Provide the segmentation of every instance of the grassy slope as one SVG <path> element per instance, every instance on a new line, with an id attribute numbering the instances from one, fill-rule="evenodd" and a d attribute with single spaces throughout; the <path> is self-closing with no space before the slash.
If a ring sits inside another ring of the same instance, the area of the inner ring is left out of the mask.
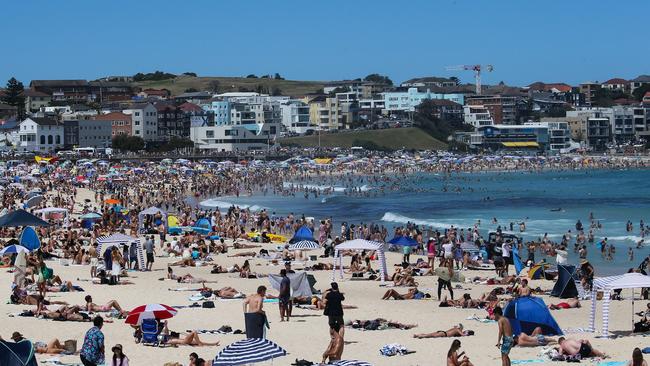
<path id="1" fill-rule="evenodd" d="M 371 141 L 383 147 L 395 150 L 404 148 L 409 149 L 423 150 L 446 149 L 446 144 L 432 137 L 422 130 L 418 128 L 401 128 L 395 129 L 342 132 L 335 134 L 325 134 L 321 135 L 321 146 L 326 147 L 349 147 L 354 146 L 354 140 L 364 140 Z M 296 144 L 307 147 L 314 147 L 318 146 L 318 135 L 313 136 L 306 136 L 287 138 L 280 140 L 280 143 Z"/>
<path id="2" fill-rule="evenodd" d="M 186 89 L 193 88 L 202 91 L 211 90 L 210 83 L 215 80 L 219 82 L 219 92 L 237 92 L 240 86 L 254 91 L 257 85 L 262 85 L 271 90 L 276 87 L 280 88 L 283 95 L 298 96 L 302 96 L 309 93 L 312 93 L 324 87 L 324 82 L 318 81 L 298 81 L 286 80 L 264 79 L 253 79 L 234 77 L 198 77 L 180 76 L 174 79 L 159 81 L 135 82 L 133 85 L 144 89 L 149 88 L 154 88 L 158 89 L 165 88 L 170 90 L 174 96 L 183 93 Z"/>

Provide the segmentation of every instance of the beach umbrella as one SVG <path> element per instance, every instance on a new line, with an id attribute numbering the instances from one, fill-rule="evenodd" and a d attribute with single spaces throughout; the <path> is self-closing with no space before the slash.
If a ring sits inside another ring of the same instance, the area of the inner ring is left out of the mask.
<path id="1" fill-rule="evenodd" d="M 30 251 L 26 248 L 20 245 L 10 245 L 0 250 L 0 255 L 3 255 L 14 254 L 22 252 L 29 253 Z"/>
<path id="2" fill-rule="evenodd" d="M 113 198 L 109 198 L 111 199 L 106 199 L 104 202 L 107 204 L 111 205 L 115 205 L 120 203 L 120 200 L 115 199 Z"/>
<path id="3" fill-rule="evenodd" d="M 24 202 L 24 207 L 27 208 L 33 207 L 38 205 L 43 202 L 45 198 L 44 197 L 43 195 L 35 195 Z"/>
<path id="4" fill-rule="evenodd" d="M 311 250 L 320 249 L 321 247 L 317 242 L 306 240 L 304 240 L 291 244 L 288 249 L 292 251 L 297 250 L 307 251 Z"/>
<path id="5" fill-rule="evenodd" d="M 397 236 L 392 239 L 388 242 L 394 245 L 403 246 L 416 246 L 418 245 L 417 241 L 407 236 Z"/>
<path id="6" fill-rule="evenodd" d="M 167 305 L 161 304 L 149 304 L 139 306 L 130 311 L 125 321 L 127 324 L 136 325 L 140 325 L 144 319 L 152 319 L 161 320 L 168 319 L 173 317 L 177 314 L 177 310 Z"/>
<path id="7" fill-rule="evenodd" d="M 364 361 L 354 360 L 340 360 L 329 364 L 329 365 L 344 366 L 371 366 L 373 365 L 369 363 Z"/>
<path id="8" fill-rule="evenodd" d="M 29 226 L 49 226 L 49 223 L 24 210 L 19 209 L 6 214 L 0 218 L 0 227 L 6 227 Z"/>
<path id="9" fill-rule="evenodd" d="M 80 219 L 85 220 L 91 220 L 100 219 L 102 216 L 96 213 L 92 212 L 90 213 L 85 214 L 81 216 L 80 215 Z"/>
<path id="10" fill-rule="evenodd" d="M 220 351 L 213 361 L 212 366 L 231 366 L 255 363 L 265 361 L 279 357 L 285 356 L 287 352 L 282 348 L 273 342 L 266 339 L 258 338 L 249 338 L 231 344 Z"/>

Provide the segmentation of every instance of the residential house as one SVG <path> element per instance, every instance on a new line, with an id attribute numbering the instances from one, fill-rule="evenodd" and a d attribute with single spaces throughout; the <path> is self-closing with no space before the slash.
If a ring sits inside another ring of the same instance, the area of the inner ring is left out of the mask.
<path id="1" fill-rule="evenodd" d="M 51 97 L 52 102 L 65 102 L 74 103 L 79 102 L 83 103 L 92 100 L 90 93 L 89 83 L 85 80 L 31 80 L 30 87 L 31 90 L 47 94 Z"/>
<path id="2" fill-rule="evenodd" d="M 141 99 L 147 99 L 151 98 L 155 99 L 164 100 L 169 98 L 171 94 L 169 90 L 165 89 L 145 89 L 136 94 Z"/>
<path id="3" fill-rule="evenodd" d="M 630 83 L 630 88 L 631 92 L 632 92 L 638 88 L 650 84 L 650 75 L 641 75 L 629 81 Z"/>
<path id="4" fill-rule="evenodd" d="M 29 112 L 36 112 L 49 105 L 51 101 L 51 97 L 49 94 L 30 89 L 25 89 L 24 93 L 25 99 L 25 110 Z"/>
<path id="5" fill-rule="evenodd" d="M 133 91 L 130 83 L 123 81 L 110 81 L 98 80 L 89 82 L 90 99 L 97 102 L 102 103 L 106 101 L 119 101 L 130 100 L 133 94 Z"/>
<path id="6" fill-rule="evenodd" d="M 125 114 L 131 115 L 132 127 L 132 136 L 140 137 L 145 141 L 156 141 L 159 139 L 158 134 L 158 126 L 157 111 L 153 104 L 149 103 L 135 103 L 128 109 L 121 111 Z"/>
<path id="7" fill-rule="evenodd" d="M 0 119 L 0 150 L 4 151 L 8 151 L 13 149 L 20 144 L 19 131 L 19 123 L 16 117 L 12 117 L 5 119 Z"/>
<path id="8" fill-rule="evenodd" d="M 28 118 L 21 122 L 19 126 L 19 135 L 20 143 L 18 147 L 18 151 L 24 151 L 46 153 L 51 153 L 63 147 L 64 133 L 64 126 L 55 120 L 47 118 L 35 118 Z"/>
<path id="9" fill-rule="evenodd" d="M 154 105 L 157 111 L 158 123 L 158 139 L 162 141 L 167 141 L 172 137 L 184 137 L 184 121 L 185 115 L 183 111 L 170 102 L 164 101 L 154 102 Z"/>
<path id="10" fill-rule="evenodd" d="M 430 104 L 433 108 L 433 116 L 441 120 L 454 121 L 462 121 L 464 117 L 464 110 L 463 105 L 446 99 L 431 99 Z"/>
<path id="11" fill-rule="evenodd" d="M 585 100 L 584 101 L 584 106 L 591 106 L 595 99 L 596 91 L 602 87 L 602 84 L 596 81 L 594 82 L 587 82 L 580 84 L 580 91 L 584 96 Z"/>
<path id="12" fill-rule="evenodd" d="M 603 83 L 601 87 L 606 89 L 615 90 L 620 90 L 625 92 L 629 92 L 630 90 L 630 82 L 627 80 L 620 78 L 612 78 Z"/>
<path id="13" fill-rule="evenodd" d="M 337 130 L 350 129 L 352 125 L 359 121 L 359 115 L 358 102 L 354 101 L 349 101 L 349 95 L 345 93 L 341 93 L 340 99 L 338 94 L 334 97 L 321 96 L 305 100 L 310 105 L 310 121 L 316 124 L 320 130 Z"/>
<path id="14" fill-rule="evenodd" d="M 133 132 L 132 123 L 132 115 L 119 112 L 112 112 L 100 115 L 99 115 L 94 118 L 94 120 L 103 121 L 111 121 L 111 137 L 120 136 L 132 136 Z"/>

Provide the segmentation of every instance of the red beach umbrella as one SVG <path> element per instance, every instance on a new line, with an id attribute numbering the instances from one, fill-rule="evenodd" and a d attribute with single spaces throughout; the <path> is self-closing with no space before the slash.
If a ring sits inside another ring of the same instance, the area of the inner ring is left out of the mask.
<path id="1" fill-rule="evenodd" d="M 143 319 L 155 319 L 159 320 L 168 319 L 173 317 L 177 314 L 177 310 L 167 305 L 161 304 L 149 304 L 139 306 L 130 311 L 125 321 L 127 324 L 136 325 L 140 325 Z"/>

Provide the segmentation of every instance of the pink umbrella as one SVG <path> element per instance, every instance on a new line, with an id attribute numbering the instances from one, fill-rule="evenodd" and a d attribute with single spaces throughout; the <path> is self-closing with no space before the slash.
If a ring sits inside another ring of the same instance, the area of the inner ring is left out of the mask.
<path id="1" fill-rule="evenodd" d="M 154 319 L 161 320 L 171 318 L 177 314 L 177 310 L 167 305 L 161 304 L 150 304 L 139 306 L 130 311 L 125 321 L 127 324 L 136 325 L 140 325 L 143 319 Z"/>

